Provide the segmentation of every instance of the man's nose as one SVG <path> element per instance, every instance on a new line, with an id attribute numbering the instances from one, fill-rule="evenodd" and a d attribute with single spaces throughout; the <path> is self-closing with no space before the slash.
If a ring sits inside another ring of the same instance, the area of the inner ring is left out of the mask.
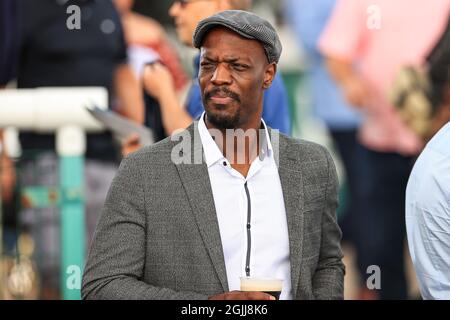
<path id="1" fill-rule="evenodd" d="M 223 64 L 218 64 L 212 77 L 211 82 L 215 85 L 219 86 L 222 85 L 231 84 L 232 80 L 230 72 L 227 66 Z"/>
<path id="2" fill-rule="evenodd" d="M 175 18 L 176 17 L 178 13 L 180 8 L 179 8 L 180 6 L 178 2 L 176 1 L 174 1 L 170 7 L 169 10 L 169 16 L 173 18 Z"/>

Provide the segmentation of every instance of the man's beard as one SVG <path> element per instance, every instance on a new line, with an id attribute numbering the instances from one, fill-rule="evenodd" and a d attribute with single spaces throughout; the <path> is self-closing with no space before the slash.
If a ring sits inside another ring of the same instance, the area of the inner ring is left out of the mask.
<path id="1" fill-rule="evenodd" d="M 219 129 L 235 129 L 239 126 L 240 122 L 240 115 L 238 111 L 233 114 L 223 115 L 218 114 L 213 111 L 213 112 L 206 110 L 205 109 L 208 121 L 216 128 Z"/>
<path id="2" fill-rule="evenodd" d="M 224 115 L 213 111 L 208 107 L 208 102 L 210 102 L 211 97 L 217 94 L 221 93 L 221 94 L 231 98 L 237 103 L 240 104 L 241 102 L 239 95 L 226 88 L 217 88 L 212 90 L 204 95 L 204 100 L 205 110 L 208 120 L 215 128 L 220 129 L 234 129 L 238 127 L 240 123 L 241 119 L 240 115 L 239 108 L 232 114 L 228 114 Z M 225 106 L 218 106 L 219 109 L 223 109 L 228 108 Z"/>

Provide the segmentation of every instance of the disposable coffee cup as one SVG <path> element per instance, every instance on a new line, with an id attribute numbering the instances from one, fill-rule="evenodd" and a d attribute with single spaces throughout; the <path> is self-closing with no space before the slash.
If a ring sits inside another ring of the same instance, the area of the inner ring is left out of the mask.
<path id="1" fill-rule="evenodd" d="M 282 289 L 283 280 L 271 278 L 260 278 L 244 277 L 240 277 L 240 290 L 246 292 L 264 292 L 273 296 L 278 300 L 279 300 Z"/>

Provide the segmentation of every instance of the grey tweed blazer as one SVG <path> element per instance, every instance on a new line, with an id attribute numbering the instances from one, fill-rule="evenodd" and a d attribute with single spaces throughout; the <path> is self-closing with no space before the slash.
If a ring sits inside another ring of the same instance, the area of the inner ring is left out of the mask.
<path id="1" fill-rule="evenodd" d="M 218 223 L 206 164 L 175 164 L 171 159 L 171 154 L 179 142 L 176 137 L 142 149 L 124 159 L 112 184 L 94 235 L 82 281 L 82 299 L 206 299 L 212 295 L 229 291 Z M 334 163 L 326 149 L 316 144 L 291 138 L 280 134 L 277 141 L 279 145 L 277 159 L 287 215 L 290 251 L 292 290 L 295 299 L 343 299 L 344 268 L 340 246 L 341 232 L 336 222 L 337 194 L 338 185 Z M 184 131 L 199 139 L 197 127 L 194 123 Z M 202 152 L 201 142 L 192 144 L 191 153 Z M 271 129 L 272 144 L 274 135 Z"/>

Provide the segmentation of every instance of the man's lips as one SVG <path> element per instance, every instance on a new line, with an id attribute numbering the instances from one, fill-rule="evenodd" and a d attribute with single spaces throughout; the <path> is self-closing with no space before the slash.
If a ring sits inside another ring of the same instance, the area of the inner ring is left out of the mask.
<path id="1" fill-rule="evenodd" d="M 230 97 L 224 96 L 226 97 L 217 96 L 213 96 L 209 99 L 212 100 L 210 101 L 216 104 L 223 104 L 223 105 L 231 103 L 234 99 Z"/>
<path id="2" fill-rule="evenodd" d="M 215 88 L 205 94 L 205 100 L 214 104 L 221 105 L 226 105 L 230 104 L 234 102 L 240 103 L 240 99 L 239 95 L 232 91 L 226 88 L 222 88 L 222 89 Z"/>

